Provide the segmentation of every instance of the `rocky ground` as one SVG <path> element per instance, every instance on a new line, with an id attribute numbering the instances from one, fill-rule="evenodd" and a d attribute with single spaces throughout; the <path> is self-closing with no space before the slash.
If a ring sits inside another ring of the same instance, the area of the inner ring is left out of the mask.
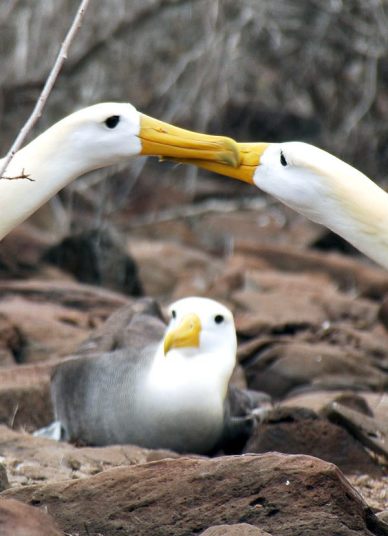
<path id="1" fill-rule="evenodd" d="M 135 162 L 128 168 L 90 175 L 76 182 L 0 243 L 0 535 L 27 536 L 205 535 L 210 536 L 335 536 L 388 534 L 388 274 L 356 254 L 349 246 L 248 187 L 149 159 Z M 303 140 L 329 150 L 386 186 L 388 157 L 387 20 L 385 2 L 350 0 L 346 2 L 227 0 L 93 0 L 34 135 L 73 110 L 100 101 L 130 101 L 142 112 L 193 129 L 226 134 L 245 141 Z M 239 342 L 239 362 L 232 385 L 266 393 L 273 400 L 257 410 L 253 432 L 245 445 L 231 445 L 211 459 L 127 446 L 99 448 L 63 444 L 33 437 L 30 433 L 53 419 L 48 382 L 54 365 L 65 358 L 111 347 L 110 327 L 120 325 L 145 295 L 165 305 L 181 296 L 206 295 L 224 301 L 235 313 Z M 34 105 L 79 2 L 75 0 L 0 1 L 0 155 L 6 152 Z"/>
<path id="2" fill-rule="evenodd" d="M 388 332 L 388 275 L 347 248 L 333 236 L 257 194 L 249 199 L 236 193 L 214 203 L 212 194 L 220 182 L 207 180 L 202 198 L 186 204 L 183 193 L 178 209 L 172 202 L 167 210 L 154 210 L 149 222 L 136 213 L 118 212 L 111 224 L 126 231 L 119 234 L 106 226 L 60 242 L 30 222 L 10 234 L 0 245 L 0 378 L 0 455 L 3 466 L 1 482 L 0 523 L 30 522 L 40 528 L 43 522 L 33 515 L 48 513 L 59 527 L 46 534 L 96 535 L 266 535 L 388 535 L 387 515 L 388 501 Z M 224 302 L 234 311 L 239 339 L 239 365 L 232 380 L 235 386 L 267 393 L 273 401 L 257 411 L 255 427 L 245 446 L 231 446 L 211 458 L 149 450 L 130 445 L 101 448 L 65 444 L 31 436 L 30 432 L 50 422 L 52 413 L 48 387 L 51 370 L 59 360 L 91 351 L 106 351 L 113 343 L 111 334 L 146 295 L 157 299 L 162 306 L 179 297 L 195 294 L 210 296 Z M 20 504 L 7 501 L 12 498 L 34 507 L 33 514 L 26 514 Z M 34 527 L 27 534 L 45 534 Z"/>

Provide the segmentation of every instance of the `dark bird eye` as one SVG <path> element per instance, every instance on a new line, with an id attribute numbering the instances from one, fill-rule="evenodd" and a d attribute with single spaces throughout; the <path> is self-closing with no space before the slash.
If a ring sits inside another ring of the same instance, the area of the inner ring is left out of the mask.
<path id="1" fill-rule="evenodd" d="M 176 316 L 176 311 L 174 310 L 172 310 L 171 314 L 172 318 L 174 318 L 175 320 Z"/>
<path id="2" fill-rule="evenodd" d="M 287 166 L 287 161 L 284 155 L 283 151 L 281 151 L 280 154 L 280 161 L 282 166 Z"/>
<path id="3" fill-rule="evenodd" d="M 105 120 L 105 124 L 108 128 L 112 129 L 116 127 L 120 120 L 120 116 L 116 115 L 114 115 L 109 117 Z"/>
<path id="4" fill-rule="evenodd" d="M 224 320 L 224 316 L 219 314 L 215 316 L 214 320 L 216 324 L 221 324 Z"/>

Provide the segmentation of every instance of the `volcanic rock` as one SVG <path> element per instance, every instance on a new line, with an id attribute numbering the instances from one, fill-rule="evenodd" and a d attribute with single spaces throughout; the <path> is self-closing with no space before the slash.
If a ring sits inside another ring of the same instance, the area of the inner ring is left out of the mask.
<path id="1" fill-rule="evenodd" d="M 78 281 L 108 288 L 129 295 L 138 296 L 142 294 L 142 290 L 136 264 L 126 251 L 118 236 L 112 230 L 101 228 L 103 229 L 90 229 L 81 233 L 66 236 L 59 244 L 54 245 L 47 249 L 43 256 L 43 261 L 50 263 L 72 274 Z"/>
<path id="2" fill-rule="evenodd" d="M 356 349 L 345 353 L 342 348 L 323 343 L 313 343 L 293 341 L 280 341 L 266 347 L 260 351 L 255 359 L 251 359 L 245 367 L 249 389 L 264 390 L 276 398 L 283 397 L 295 389 L 312 385 L 317 389 L 331 388 L 336 389 L 343 389 L 350 388 L 380 390 L 386 385 L 388 381 L 385 373 L 363 359 L 363 354 Z"/>
<path id="3" fill-rule="evenodd" d="M 34 508 L 16 500 L 0 498 L 0 532 L 2 536 L 64 536 L 64 533 L 57 528 L 51 517 L 38 508 Z"/>
<path id="4" fill-rule="evenodd" d="M 368 454 L 360 442 L 356 439 L 345 429 L 316 414 L 311 410 L 304 408 L 279 407 L 275 409 L 267 411 L 264 417 L 257 423 L 251 436 L 244 448 L 245 453 L 262 453 L 270 451 L 276 451 L 293 454 L 305 454 L 317 457 L 335 464 L 347 474 L 356 473 L 365 473 L 375 475 L 380 475 L 381 471 Z"/>
<path id="5" fill-rule="evenodd" d="M 65 532 L 83 535 L 99 533 L 115 536 L 126 534 L 165 536 L 183 536 L 197 534 L 211 526 L 222 524 L 248 523 L 278 536 L 306 536 L 319 534 L 349 536 L 362 536 L 383 535 L 381 525 L 368 507 L 346 480 L 336 466 L 313 457 L 270 453 L 262 455 L 251 455 L 210 459 L 198 459 L 180 458 L 108 470 L 89 478 L 6 490 L 1 496 L 16 498 L 24 502 L 45 507 Z"/>
<path id="6" fill-rule="evenodd" d="M 18 432 L 11 430 L 5 426 L 0 426 L 0 453 L 7 471 L 9 482 L 12 487 L 40 482 L 53 482 L 86 477 L 93 475 L 114 467 L 144 463 L 165 458 L 175 458 L 179 456 L 175 453 L 167 450 L 152 450 L 130 445 L 118 445 L 106 447 L 76 447 L 65 442 L 59 442 L 45 438 L 33 436 L 24 432 Z"/>

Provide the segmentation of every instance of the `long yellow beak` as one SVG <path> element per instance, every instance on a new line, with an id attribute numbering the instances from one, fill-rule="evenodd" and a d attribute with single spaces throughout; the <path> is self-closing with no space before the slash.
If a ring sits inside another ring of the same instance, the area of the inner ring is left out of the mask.
<path id="1" fill-rule="evenodd" d="M 237 143 L 240 156 L 240 165 L 237 167 L 231 166 L 221 162 L 213 162 L 200 159 L 178 159 L 182 163 L 191 164 L 220 174 L 246 182 L 250 184 L 254 184 L 253 178 L 257 167 L 261 164 L 261 156 L 270 144 L 268 143 Z"/>
<path id="2" fill-rule="evenodd" d="M 237 167 L 240 163 L 240 159 L 239 150 L 237 144 L 233 139 L 226 137 L 208 135 L 194 132 L 176 127 L 145 115 L 141 113 L 140 118 L 140 131 L 139 135 L 142 145 L 142 149 L 141 154 L 171 158 L 178 161 L 187 160 L 200 160 L 204 162 L 212 162 L 232 167 Z"/>
<path id="3" fill-rule="evenodd" d="M 193 313 L 185 316 L 182 320 L 178 327 L 167 332 L 164 341 L 164 354 L 166 355 L 170 349 L 175 348 L 193 347 L 198 349 L 200 342 L 201 323 L 199 317 Z"/>

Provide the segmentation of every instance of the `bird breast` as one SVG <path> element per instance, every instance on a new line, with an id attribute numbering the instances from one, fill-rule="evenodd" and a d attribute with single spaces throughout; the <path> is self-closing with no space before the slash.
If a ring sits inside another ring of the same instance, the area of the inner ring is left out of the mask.
<path id="1" fill-rule="evenodd" d="M 223 391 L 219 385 L 205 374 L 197 378 L 189 374 L 168 376 L 161 374 L 157 376 L 151 372 L 142 389 L 138 391 L 136 403 L 138 414 L 141 419 L 144 436 L 141 441 L 151 447 L 162 447 L 184 452 L 193 452 L 204 453 L 213 448 L 221 436 L 224 423 L 224 408 Z"/>

